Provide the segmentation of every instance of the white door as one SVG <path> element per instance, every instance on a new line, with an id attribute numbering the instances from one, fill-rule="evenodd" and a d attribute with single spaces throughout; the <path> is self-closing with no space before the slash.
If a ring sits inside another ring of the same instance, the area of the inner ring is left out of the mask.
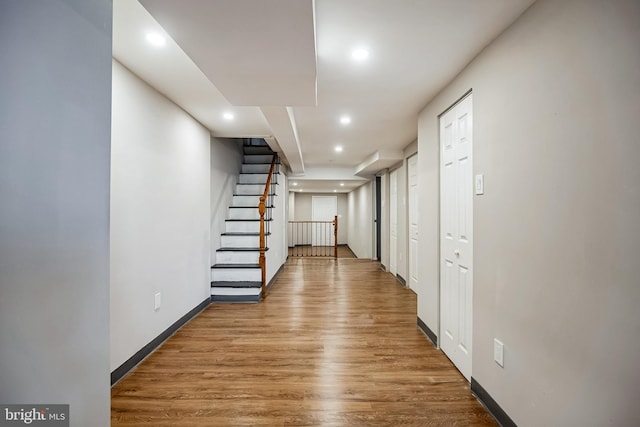
<path id="1" fill-rule="evenodd" d="M 471 376 L 472 347 L 473 249 L 473 229 L 472 126 L 472 98 L 470 94 L 440 117 L 440 243 L 440 326 L 441 348 L 469 381 Z"/>
<path id="2" fill-rule="evenodd" d="M 398 202 L 397 182 L 398 172 L 399 171 L 395 170 L 390 173 L 390 212 L 389 216 L 390 220 L 390 237 L 389 241 L 390 247 L 390 257 L 389 264 L 391 273 L 397 276 L 398 232 L 397 210 Z"/>
<path id="3" fill-rule="evenodd" d="M 337 213 L 337 196 L 312 196 L 312 221 L 333 221 Z M 311 223 L 312 246 L 334 246 L 335 242 L 334 232 L 334 228 L 332 224 L 320 223 Z"/>
<path id="4" fill-rule="evenodd" d="M 415 155 L 408 159 L 408 185 L 409 239 L 409 287 L 417 290 L 418 280 L 418 193 L 417 160 L 418 156 Z"/>

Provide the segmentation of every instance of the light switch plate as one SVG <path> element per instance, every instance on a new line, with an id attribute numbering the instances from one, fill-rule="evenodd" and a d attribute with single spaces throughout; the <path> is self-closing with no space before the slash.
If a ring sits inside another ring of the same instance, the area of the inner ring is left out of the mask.
<path id="1" fill-rule="evenodd" d="M 504 367 L 504 344 L 500 341 L 498 339 L 494 339 L 494 360 L 499 366 Z"/>
<path id="2" fill-rule="evenodd" d="M 160 309 L 161 303 L 161 293 L 159 292 L 154 295 L 154 310 L 157 311 Z"/>
<path id="3" fill-rule="evenodd" d="M 475 176 L 475 193 L 476 195 L 480 195 L 484 194 L 484 178 L 483 174 L 479 174 Z"/>

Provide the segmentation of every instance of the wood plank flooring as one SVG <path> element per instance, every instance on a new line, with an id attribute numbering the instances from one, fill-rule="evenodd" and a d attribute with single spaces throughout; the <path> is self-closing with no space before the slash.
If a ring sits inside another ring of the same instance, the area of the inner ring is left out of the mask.
<path id="1" fill-rule="evenodd" d="M 273 286 L 265 302 L 258 304 L 212 304 L 112 389 L 112 426 L 458 426 L 496 426 L 495 421 L 470 393 L 469 385 L 448 359 L 429 342 L 416 326 L 416 295 L 401 286 L 391 274 L 382 272 L 377 262 L 354 259 L 295 259 L 289 261 Z"/>
<path id="2" fill-rule="evenodd" d="M 333 258 L 334 254 L 334 247 L 320 246 L 297 246 L 295 247 L 289 247 L 288 254 L 291 257 L 324 257 Z M 338 258 L 356 258 L 355 254 L 351 250 L 347 245 L 338 245 Z"/>

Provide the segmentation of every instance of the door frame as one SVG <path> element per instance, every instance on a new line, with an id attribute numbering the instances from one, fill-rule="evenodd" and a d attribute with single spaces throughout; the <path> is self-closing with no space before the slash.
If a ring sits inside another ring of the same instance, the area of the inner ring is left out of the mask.
<path id="1" fill-rule="evenodd" d="M 395 169 L 389 172 L 389 270 L 393 275 L 397 275 L 398 269 L 398 196 L 399 198 L 398 189 L 398 183 L 399 169 Z M 395 218 L 395 229 L 393 221 Z"/>
<path id="2" fill-rule="evenodd" d="M 407 287 L 416 290 L 419 282 L 418 255 L 418 250 L 420 243 L 420 235 L 417 233 L 415 254 L 413 254 L 411 246 L 411 210 L 414 205 L 418 216 L 416 227 L 419 227 L 419 193 L 417 187 L 416 192 L 412 198 L 411 193 L 411 177 L 412 169 L 415 173 L 416 187 L 419 186 L 418 167 L 418 154 L 417 152 L 406 159 L 406 195 L 407 199 L 406 218 L 406 236 L 407 270 Z M 415 272 L 415 285 L 412 285 L 413 277 L 412 272 Z M 410 165 L 415 162 L 415 167 Z"/>
<path id="3" fill-rule="evenodd" d="M 381 177 L 376 175 L 375 180 L 375 216 L 374 220 L 375 226 L 375 233 L 374 235 L 376 252 L 375 256 L 375 260 L 381 261 L 381 218 L 382 210 L 381 203 L 382 199 L 381 186 Z"/>
<path id="4" fill-rule="evenodd" d="M 440 114 L 438 116 L 438 154 L 439 158 L 438 163 L 439 179 L 438 220 L 438 348 L 442 349 L 444 326 L 443 320 L 446 313 L 442 304 L 443 288 L 443 274 L 442 267 L 443 255 L 442 251 L 443 241 L 443 222 L 442 215 L 444 192 L 442 159 L 443 155 L 442 150 L 442 146 L 441 121 L 444 115 L 452 110 L 467 98 L 471 98 L 471 110 L 473 113 L 473 93 L 471 88 Z M 470 313 L 466 313 L 471 317 L 471 327 L 473 324 L 473 288 L 474 281 L 473 250 L 474 242 L 473 231 L 471 231 L 471 275 L 470 275 L 472 295 L 471 296 L 471 306 Z M 473 156 L 474 148 L 473 133 L 474 125 L 472 112 L 471 131 L 471 145 L 469 159 L 471 170 L 471 179 L 473 179 Z M 471 226 L 471 230 L 473 230 L 474 215 L 473 204 L 474 199 L 473 182 L 471 182 L 469 188 L 471 200 L 470 206 Z M 471 363 L 469 369 L 468 376 L 461 371 L 467 380 L 471 380 L 473 363 Z M 469 353 L 473 354 L 473 337 L 472 335 Z"/>

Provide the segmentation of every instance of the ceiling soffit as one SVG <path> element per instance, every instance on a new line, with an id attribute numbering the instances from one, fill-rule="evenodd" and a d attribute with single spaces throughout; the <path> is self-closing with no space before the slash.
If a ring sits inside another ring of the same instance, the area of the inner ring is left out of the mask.
<path id="1" fill-rule="evenodd" d="M 142 4 L 196 64 L 200 69 L 233 106 L 316 106 L 316 50 L 313 0 L 280 0 L 276 1 L 250 0 L 141 0 Z"/>

